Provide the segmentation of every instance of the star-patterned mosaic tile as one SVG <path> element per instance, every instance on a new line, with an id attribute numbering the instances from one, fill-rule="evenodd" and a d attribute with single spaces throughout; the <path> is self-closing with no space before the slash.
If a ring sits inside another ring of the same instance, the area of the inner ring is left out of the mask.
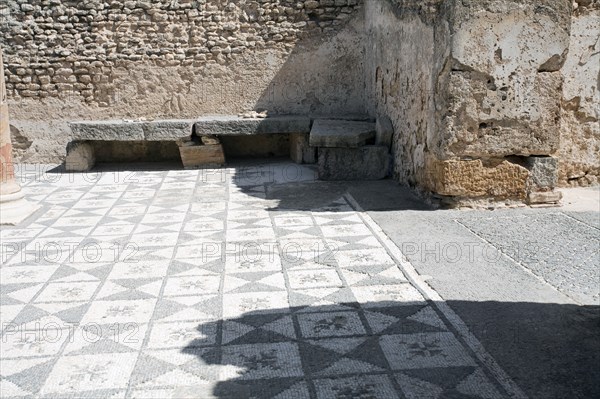
<path id="1" fill-rule="evenodd" d="M 26 194 L 43 205 L 43 211 L 25 225 L 0 230 L 2 265 L 0 269 L 0 312 L 2 328 L 0 397 L 5 398 L 91 397 L 96 398 L 369 398 L 508 397 L 501 385 L 448 326 L 448 322 L 407 278 L 402 268 L 344 196 L 312 210 L 281 210 L 276 199 L 267 198 L 267 184 L 285 183 L 284 168 L 299 167 L 305 176 L 314 177 L 313 169 L 287 164 L 271 164 L 252 168 L 230 168 L 189 171 L 108 172 L 25 176 L 22 181 Z"/>

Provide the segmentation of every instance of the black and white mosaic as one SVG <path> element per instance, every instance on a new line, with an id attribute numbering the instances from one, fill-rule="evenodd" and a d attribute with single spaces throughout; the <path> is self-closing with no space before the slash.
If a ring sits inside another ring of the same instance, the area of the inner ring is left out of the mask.
<path id="1" fill-rule="evenodd" d="M 2 266 L 0 270 L 2 331 L 0 396 L 4 398 L 28 397 L 159 398 L 207 397 L 222 398 L 499 398 L 508 396 L 489 371 L 455 334 L 440 312 L 407 279 L 404 271 L 360 216 L 343 197 L 321 209 L 293 211 L 277 209 L 277 200 L 268 199 L 264 187 L 278 172 L 276 165 L 270 174 L 240 175 L 238 170 L 142 172 L 58 175 L 51 181 L 35 178 L 25 180 L 25 191 L 45 209 L 26 226 L 2 229 Z"/>

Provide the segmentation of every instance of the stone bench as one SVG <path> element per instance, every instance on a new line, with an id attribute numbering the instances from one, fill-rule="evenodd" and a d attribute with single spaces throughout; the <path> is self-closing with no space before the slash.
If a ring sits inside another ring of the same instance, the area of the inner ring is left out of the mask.
<path id="1" fill-rule="evenodd" d="M 195 120 L 184 119 L 186 120 L 163 120 L 141 121 L 112 120 L 100 121 L 75 121 L 69 123 L 72 133 L 73 142 L 68 145 L 65 166 L 66 171 L 89 171 L 95 164 L 96 159 L 93 147 L 90 142 L 97 141 L 174 141 L 181 142 L 191 139 Z"/>
<path id="2" fill-rule="evenodd" d="M 214 144 L 220 148 L 192 144 L 192 135 L 199 137 L 242 136 L 269 134 L 288 134 L 290 138 L 290 156 L 297 163 L 316 163 L 315 149 L 309 146 L 308 141 L 311 125 L 311 118 L 299 116 L 279 116 L 264 118 L 242 118 L 235 116 L 209 116 L 195 119 L 138 121 L 113 120 L 101 121 L 77 121 L 69 123 L 72 131 L 73 142 L 68 145 L 65 166 L 67 171 L 88 171 L 95 165 L 95 157 L 93 147 L 90 142 L 97 141 L 174 141 L 178 143 L 184 167 L 202 164 L 202 160 L 206 159 L 206 165 L 224 164 L 224 158 L 221 144 Z M 221 157 L 223 161 L 215 161 Z"/>
<path id="3" fill-rule="evenodd" d="M 311 118 L 300 116 L 278 116 L 263 118 L 243 118 L 235 116 L 207 116 L 199 119 L 195 124 L 195 134 L 198 136 L 206 135 L 225 136 L 246 136 L 272 134 L 284 134 L 289 135 L 290 143 L 290 158 L 295 162 L 301 164 L 312 164 L 316 162 L 316 149 L 309 145 L 309 135 L 311 127 Z"/>
<path id="4" fill-rule="evenodd" d="M 310 145 L 318 148 L 318 168 L 319 178 L 323 180 L 377 180 L 385 178 L 389 174 L 391 162 L 390 148 L 393 131 L 391 124 L 384 120 L 375 123 L 359 121 L 323 119 L 314 120 L 310 135 Z"/>
<path id="5" fill-rule="evenodd" d="M 370 180 L 381 179 L 389 175 L 390 161 L 389 151 L 393 132 L 390 120 L 383 119 L 373 122 L 362 120 L 338 119 L 316 119 L 300 116 L 279 116 L 263 118 L 243 118 L 235 116 L 209 116 L 196 119 L 139 121 L 128 122 L 120 120 L 91 122 L 86 121 L 70 123 L 74 140 L 67 149 L 66 169 L 70 171 L 87 171 L 95 165 L 95 155 L 91 141 L 174 141 L 178 143 L 181 158 L 185 168 L 207 165 L 221 165 L 225 163 L 224 153 L 218 137 L 229 136 L 245 136 L 279 134 L 289 135 L 290 141 L 290 157 L 297 163 L 319 163 L 319 177 L 324 180 Z M 194 136 L 200 141 L 192 141 Z"/>

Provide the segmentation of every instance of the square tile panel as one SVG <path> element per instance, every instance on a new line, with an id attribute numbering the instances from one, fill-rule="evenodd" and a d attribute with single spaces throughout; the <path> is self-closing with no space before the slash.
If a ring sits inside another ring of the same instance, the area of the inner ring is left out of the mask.
<path id="1" fill-rule="evenodd" d="M 297 346 L 290 342 L 286 343 L 243 345 L 234 345 L 223 347 L 223 362 L 235 367 L 230 376 L 241 380 L 268 379 L 286 377 L 299 377 L 303 376 L 303 371 Z"/>
<path id="2" fill-rule="evenodd" d="M 450 332 L 438 332 L 436 333 L 408 334 L 381 336 L 380 341 L 381 346 L 393 370 L 427 368 L 453 367 L 466 366 L 473 366 L 476 364 L 463 347 Z"/>
<path id="3" fill-rule="evenodd" d="M 34 302 L 65 302 L 89 300 L 92 296 L 99 285 L 99 282 L 74 282 L 52 283 L 48 284 L 46 288 L 35 298 Z"/>
<path id="4" fill-rule="evenodd" d="M 2 336 L 2 345 L 0 345 L 0 359 L 36 357 L 45 356 L 54 356 L 59 353 L 63 344 L 69 339 L 70 332 L 67 328 L 57 329 L 45 328 L 45 326 L 37 324 L 30 329 L 19 328 L 4 332 Z"/>
<path id="5" fill-rule="evenodd" d="M 193 321 L 185 322 L 154 323 L 152 327 L 146 347 L 155 349 L 160 348 L 188 348 L 194 346 L 208 346 L 216 344 L 216 324 L 212 323 L 205 323 Z"/>
<path id="6" fill-rule="evenodd" d="M 318 269 L 314 270 L 288 271 L 288 277 L 291 289 L 305 289 L 327 287 L 340 287 L 343 285 L 336 270 L 327 270 Z"/>
<path id="7" fill-rule="evenodd" d="M 82 321 L 83 324 L 89 323 L 104 324 L 109 324 L 116 323 L 120 324 L 131 323 L 146 323 L 150 320 L 156 301 L 155 299 L 141 299 L 139 300 L 112 300 L 114 301 L 99 300 L 92 303 Z"/>
<path id="8" fill-rule="evenodd" d="M 166 296 L 195 295 L 204 295 L 218 292 L 220 288 L 221 277 L 217 275 L 202 275 L 198 276 L 174 277 L 168 278 L 164 288 L 163 295 Z"/>
<path id="9" fill-rule="evenodd" d="M 126 388 L 137 357 L 137 353 L 113 353 L 111 354 L 104 354 L 73 356 L 64 356 L 58 360 L 41 391 L 42 395 L 62 396 L 84 391 L 120 388 Z"/>
<path id="10" fill-rule="evenodd" d="M 336 251 L 333 255 L 341 268 L 360 266 L 379 265 L 395 265 L 395 263 L 383 248 L 381 249 L 343 250 Z"/>
<path id="11" fill-rule="evenodd" d="M 314 381 L 317 393 L 317 398 L 321 399 L 330 398 L 349 398 L 390 399 L 399 398 L 389 378 L 384 375 L 371 375 L 361 376 L 363 375 L 346 378 L 340 378 L 322 379 Z"/>
<path id="12" fill-rule="evenodd" d="M 334 312 L 332 313 L 319 313 L 301 314 L 297 315 L 298 320 L 303 337 L 310 338 L 351 336 L 367 334 L 360 317 L 356 312 Z"/>
<path id="13" fill-rule="evenodd" d="M 278 291 L 276 292 L 254 292 L 230 294 L 223 295 L 223 314 L 225 318 L 237 317 L 249 313 L 269 313 L 286 311 L 289 307 L 288 294 L 285 292 Z"/>
<path id="14" fill-rule="evenodd" d="M 353 286 L 351 289 L 358 302 L 365 308 L 376 307 L 387 305 L 395 306 L 404 304 L 407 305 L 426 303 L 426 301 L 416 288 L 406 282 L 405 284 L 383 285 Z"/>

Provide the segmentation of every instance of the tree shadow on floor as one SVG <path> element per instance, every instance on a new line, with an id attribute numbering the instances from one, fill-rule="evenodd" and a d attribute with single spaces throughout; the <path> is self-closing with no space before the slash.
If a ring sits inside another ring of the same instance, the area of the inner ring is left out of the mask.
<path id="1" fill-rule="evenodd" d="M 181 351 L 199 357 L 200 364 L 220 366 L 225 375 L 206 377 L 205 367 L 187 368 L 186 372 L 220 381 L 210 385 L 179 389 L 173 397 L 260 398 L 403 398 L 481 398 L 511 397 L 515 386 L 532 398 L 600 398 L 600 307 L 534 303 L 450 301 L 449 305 L 463 320 L 513 382 L 505 382 L 466 344 L 462 337 L 435 304 L 427 301 L 368 301 L 358 305 L 349 289 L 320 289 L 321 300 L 296 290 L 289 297 L 290 303 L 306 305 L 243 312 L 239 315 L 197 325 L 197 330 L 203 338 L 194 340 Z M 282 294 L 275 292 L 225 308 L 226 312 L 269 305 Z M 384 290 L 373 295 L 393 295 L 393 290 Z M 342 299 L 340 304 L 316 305 L 320 303 L 332 303 Z"/>
<path id="2" fill-rule="evenodd" d="M 318 179 L 317 165 L 299 165 L 289 162 L 258 163 L 254 161 L 235 164 L 235 176 L 232 176 L 231 182 L 247 195 L 277 202 L 268 210 L 327 212 L 347 211 L 348 204 L 342 201 L 347 207 L 341 206 L 340 200 L 345 194 L 349 194 L 358 201 L 365 211 L 407 210 L 424 211 L 430 211 L 435 209 L 423 199 L 418 197 L 414 191 L 390 179 L 371 181 L 323 181 Z"/>

